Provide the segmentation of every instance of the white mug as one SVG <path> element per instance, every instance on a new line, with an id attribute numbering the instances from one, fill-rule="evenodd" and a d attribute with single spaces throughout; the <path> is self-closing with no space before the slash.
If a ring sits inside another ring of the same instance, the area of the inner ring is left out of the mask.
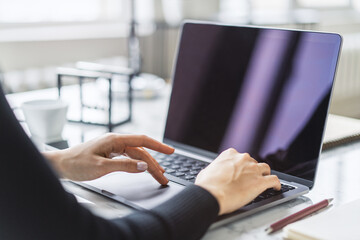
<path id="1" fill-rule="evenodd" d="M 36 139 L 45 143 L 49 143 L 58 141 L 62 140 L 62 133 L 66 120 L 68 104 L 60 100 L 35 100 L 29 101 L 23 103 L 21 107 L 23 111 L 25 118 L 27 124 L 30 131 L 32 137 Z"/>

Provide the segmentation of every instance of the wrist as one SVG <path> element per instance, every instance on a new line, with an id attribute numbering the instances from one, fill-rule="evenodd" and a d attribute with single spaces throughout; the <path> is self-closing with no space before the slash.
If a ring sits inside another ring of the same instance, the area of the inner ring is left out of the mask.
<path id="1" fill-rule="evenodd" d="M 62 162 L 63 160 L 62 155 L 62 150 L 57 150 L 59 151 L 52 151 L 44 152 L 42 153 L 45 158 L 49 161 L 51 165 L 56 171 L 59 175 L 61 177 L 63 177 L 63 171 Z"/>

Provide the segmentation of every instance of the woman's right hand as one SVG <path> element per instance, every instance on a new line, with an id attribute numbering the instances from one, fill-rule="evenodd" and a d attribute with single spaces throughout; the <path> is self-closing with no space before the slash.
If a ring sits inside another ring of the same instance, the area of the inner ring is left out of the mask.
<path id="1" fill-rule="evenodd" d="M 259 163 L 248 154 L 246 153 L 242 154 L 231 148 L 223 152 L 206 168 L 199 173 L 196 179 L 195 184 L 209 191 L 217 200 L 220 206 L 219 215 L 232 212 L 240 208 L 250 202 L 268 188 L 273 188 L 277 190 L 281 190 L 281 185 L 278 177 L 274 175 L 270 175 L 270 168 L 268 164 L 264 163 Z"/>

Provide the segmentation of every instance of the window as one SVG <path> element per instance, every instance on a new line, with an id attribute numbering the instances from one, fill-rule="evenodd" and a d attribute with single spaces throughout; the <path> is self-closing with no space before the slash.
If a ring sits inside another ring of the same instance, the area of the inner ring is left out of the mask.
<path id="1" fill-rule="evenodd" d="M 130 0 L 30 0 L 0 0 L 0 22 L 7 23 L 41 22 L 60 22 L 83 21 L 108 20 L 124 20 L 128 19 L 130 11 Z M 154 0 L 136 0 L 136 15 L 139 21 L 147 21 L 154 18 Z"/>
<path id="2" fill-rule="evenodd" d="M 360 0 L 269 0 L 265 1 L 261 0 L 220 0 L 220 9 L 224 11 L 231 12 L 239 11 L 246 12 L 242 14 L 244 14 L 248 11 L 249 7 L 253 9 L 261 9 L 272 10 L 276 9 L 277 11 L 286 9 L 292 6 L 296 6 L 308 8 L 328 9 L 333 8 L 354 8 L 360 11 Z"/>
<path id="3" fill-rule="evenodd" d="M 32 1 L 24 0 L 0 0 L 0 22 L 40 22 L 63 21 L 83 21 L 94 20 L 98 18 L 101 12 L 100 0 L 30 0 Z"/>
<path id="4" fill-rule="evenodd" d="M 311 0 L 297 0 L 298 4 L 303 7 L 325 8 L 331 8 L 342 7 L 342 8 L 350 6 L 351 0 L 315 0 L 317 1 Z"/>

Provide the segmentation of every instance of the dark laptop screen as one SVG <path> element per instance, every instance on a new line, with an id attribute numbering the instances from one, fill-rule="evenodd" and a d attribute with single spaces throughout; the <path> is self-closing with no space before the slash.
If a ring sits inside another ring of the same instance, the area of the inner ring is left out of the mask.
<path id="1" fill-rule="evenodd" d="M 191 23 L 186 23 L 183 28 L 174 77 L 173 88 L 166 126 L 164 138 L 172 141 L 218 153 L 232 146 L 240 152 L 249 152 L 256 160 L 266 162 L 275 170 L 313 181 L 319 155 L 324 128 L 342 37 L 334 34 L 254 28 Z"/>

